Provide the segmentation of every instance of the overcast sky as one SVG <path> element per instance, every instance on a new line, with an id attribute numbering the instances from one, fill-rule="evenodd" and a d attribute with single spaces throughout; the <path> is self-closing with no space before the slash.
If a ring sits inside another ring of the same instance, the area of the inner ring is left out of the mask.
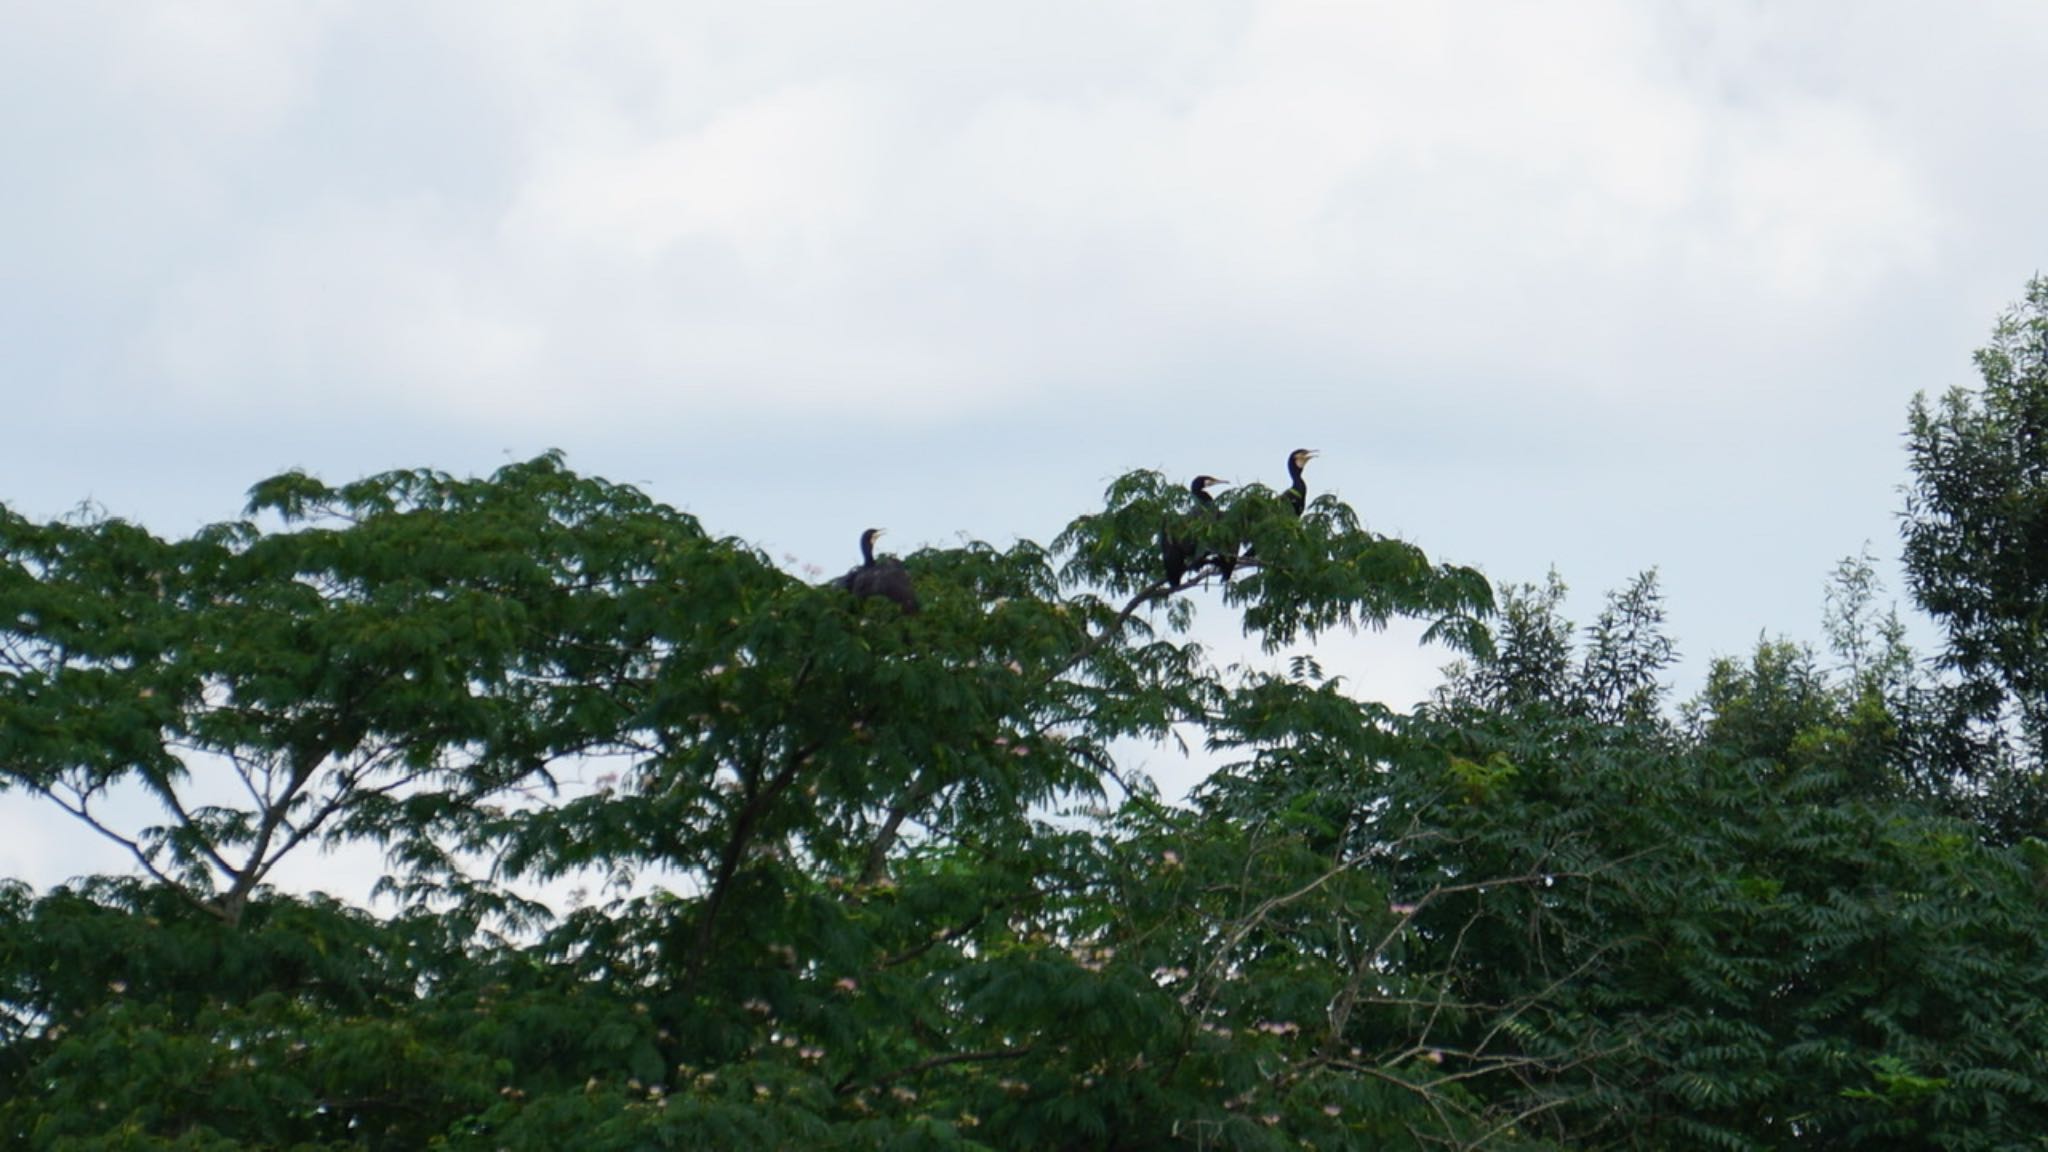
<path id="1" fill-rule="evenodd" d="M 1913 393 L 1973 382 L 1968 356 L 2048 254 L 2048 6 L 2026 0 L 1948 6 L 1884 2 L 1114 3 L 295 3 L 0 0 L 0 428 L 0 499 L 29 514 L 55 515 L 87 498 L 169 535 L 236 514 L 253 480 L 296 466 L 337 481 L 396 466 L 481 471 L 558 446 L 577 469 L 629 482 L 798 564 L 843 570 L 862 526 L 884 524 L 897 551 L 959 539 L 1047 538 L 1131 467 L 1281 484 L 1290 448 L 1321 448 L 1310 483 L 1352 501 L 1369 524 L 1510 582 L 1563 573 L 1581 620 L 1636 570 L 1660 567 L 1688 676 L 1766 633 L 1815 637 L 1827 571 L 1866 541 L 1894 557 L 1905 407 Z M 1401 706 L 1426 693 L 1444 656 L 1383 636 L 1342 647 L 1363 687 Z M 67 831 L 31 828 L 18 799 L 2 799 L 0 873 L 46 875 Z"/>

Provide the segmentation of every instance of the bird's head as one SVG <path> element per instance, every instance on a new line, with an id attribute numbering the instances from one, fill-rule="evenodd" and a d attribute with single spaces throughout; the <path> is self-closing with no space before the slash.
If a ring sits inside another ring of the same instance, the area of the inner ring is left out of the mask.
<path id="1" fill-rule="evenodd" d="M 1297 474 L 1303 469 L 1307 462 L 1319 454 L 1318 450 L 1297 449 L 1289 456 L 1289 465 L 1290 471 Z"/>
<path id="2" fill-rule="evenodd" d="M 1229 482 L 1212 476 L 1204 475 L 1198 475 L 1190 483 L 1190 490 L 1198 495 L 1213 487 L 1229 487 Z"/>

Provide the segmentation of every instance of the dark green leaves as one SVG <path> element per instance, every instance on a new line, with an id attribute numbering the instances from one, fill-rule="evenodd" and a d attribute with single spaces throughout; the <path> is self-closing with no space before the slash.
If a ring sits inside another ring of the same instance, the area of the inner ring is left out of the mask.
<path id="1" fill-rule="evenodd" d="M 1915 397 L 1908 432 L 1912 472 L 1902 526 L 1908 584 L 1917 602 L 1945 629 L 1944 661 L 1959 679 L 1918 704 L 1923 753 L 1940 766 L 1926 775 L 1956 796 L 1956 806 L 1993 822 L 2008 836 L 2039 835 L 2048 825 L 2048 799 L 2041 784 L 2041 749 L 2048 734 L 2048 515 L 2048 277 L 2030 281 L 2022 302 L 1998 320 L 1991 343 L 1976 353 L 1981 390 L 1952 389 L 1936 401 Z"/>
<path id="2" fill-rule="evenodd" d="M 44 1144 L 160 1139 L 206 1146 L 869 1146 L 1061 1146 L 1123 1138 L 1284 1148 L 1298 1132 L 1336 1146 L 1432 1120 L 1414 1092 L 1383 1100 L 1334 1066 L 1314 1016 L 1343 982 L 1324 917 L 1361 915 L 1361 931 L 1386 932 L 1385 892 L 1350 866 L 1262 909 L 1263 891 L 1318 874 L 1337 812 L 1297 801 L 1282 824 L 1194 840 L 1120 760 L 1132 745 L 1195 724 L 1216 740 L 1341 778 L 1385 745 L 1379 719 L 1325 684 L 1222 680 L 1196 647 L 1151 632 L 1151 607 L 1183 631 L 1193 607 L 1157 573 L 1161 525 L 1188 521 L 1200 556 L 1243 558 L 1224 602 L 1269 647 L 1407 615 L 1467 641 L 1491 594 L 1474 572 L 1431 565 L 1413 546 L 1364 533 L 1344 507 L 1324 499 L 1298 520 L 1264 489 L 1246 491 L 1212 517 L 1146 472 L 1127 477 L 1053 546 L 928 550 L 905 558 L 925 610 L 916 616 L 791 579 L 746 545 L 547 455 L 475 480 L 417 469 L 335 486 L 296 472 L 256 485 L 244 519 L 169 541 L 119 521 L 0 522 L 0 773 L 129 846 L 146 879 L 13 902 L 6 925 L 8 1126 Z M 264 881 L 290 853 L 350 840 L 387 848 L 392 917 L 272 893 Z M 555 920 L 504 887 L 506 881 L 596 875 L 599 900 Z M 1116 796 L 1148 815 L 1120 827 L 1048 812 Z M 166 813 L 144 828 L 115 822 L 108 797 L 140 788 Z"/>
<path id="3" fill-rule="evenodd" d="M 1213 517 L 1155 474 L 1128 475 L 1052 546 L 933 548 L 905 556 L 923 611 L 795 580 L 742 542 L 546 455 L 477 480 L 411 470 L 335 486 L 296 473 L 257 486 L 246 519 L 167 541 L 127 523 L 0 518 L 0 774 L 130 844 L 141 874 L 40 894 L 0 887 L 0 1141 L 34 1148 L 1075 1148 L 2004 1147 L 2035 1137 L 2047 1112 L 2042 846 L 1989 847 L 1981 829 L 1927 811 L 1910 760 L 1911 656 L 1849 583 L 1835 610 L 1843 668 L 1787 644 L 1717 664 L 1682 725 L 1663 713 L 1671 646 L 1650 576 L 1615 595 L 1584 634 L 1562 620 L 1562 583 L 1512 592 L 1494 629 L 1486 581 L 1373 532 L 1328 496 L 1294 512 L 1258 486 L 1227 494 Z M 1311 644 L 1330 629 L 1370 627 L 1417 619 L 1468 660 L 1436 705 L 1408 717 L 1354 697 Z M 383 846 L 389 871 L 374 912 L 265 883 L 287 855 L 351 840 Z M 1160 803 L 1134 766 L 1163 739 L 1184 739 L 1224 762 L 1185 807 Z M 1219 669 L 1184 636 L 1198 604 L 1289 655 L 1283 670 Z M 1209 560 L 1167 585 L 1158 543 L 1169 529 Z M 547 910 L 521 893 L 537 879 L 585 885 L 569 908 Z M 137 792 L 163 812 L 138 828 L 114 822 L 109 800 Z"/>

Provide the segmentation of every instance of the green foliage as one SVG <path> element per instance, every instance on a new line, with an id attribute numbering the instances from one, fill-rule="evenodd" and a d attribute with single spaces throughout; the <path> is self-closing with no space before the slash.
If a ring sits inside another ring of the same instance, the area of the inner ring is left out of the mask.
<path id="1" fill-rule="evenodd" d="M 741 541 L 546 455 L 477 480 L 410 470 L 334 487 L 297 472 L 258 484 L 244 517 L 176 540 L 92 516 L 38 524 L 0 508 L 0 784 L 38 797 L 128 847 L 137 869 L 41 892 L 0 882 L 0 1143 L 34 1149 L 1071 1149 L 2022 1148 L 2048 1129 L 2048 847 L 1982 788 L 1983 749 L 2023 764 L 1980 694 L 2030 692 L 2008 612 L 1958 613 L 1993 627 L 1953 684 L 1924 678 L 1866 558 L 1845 561 L 1827 595 L 1828 657 L 1783 641 L 1713 664 L 1699 694 L 1673 711 L 1666 677 L 1675 655 L 1653 571 L 1612 595 L 1584 631 L 1564 620 L 1561 579 L 1493 595 L 1484 578 L 1373 532 L 1327 495 L 1300 515 L 1257 485 L 1225 494 L 1212 518 L 1156 473 L 1129 474 L 1051 544 L 925 550 L 903 558 L 923 611 L 796 580 Z M 1462 657 L 1434 702 L 1408 716 L 1357 698 L 1302 643 L 1413 619 Z M 374 910 L 272 887 L 280 860 L 344 843 L 381 847 L 390 867 Z M 1189 640 L 1196 586 L 1215 578 L 1220 603 L 1286 670 L 1219 669 Z M 1220 765 L 1185 804 L 1163 804 L 1131 763 L 1165 741 L 1199 746 Z M 1939 571 L 2022 588 L 2024 557 L 1975 539 Z M 1234 565 L 1163 579 L 1162 532 Z M 595 888 L 559 914 L 519 895 L 536 881 L 572 880 Z M 2016 321 L 1998 380 L 2030 379 L 2026 325 Z M 2026 532 L 2019 520 L 1971 521 L 1976 532 Z M 1958 400 L 1928 433 L 1977 416 Z M 138 796 L 162 815 L 124 826 Z"/>
<path id="2" fill-rule="evenodd" d="M 1513 708 L 1454 692 L 1418 719 L 1446 749 L 1435 790 L 1405 802 L 1403 785 L 1428 782 L 1422 774 L 1398 777 L 1379 817 L 1402 829 L 1436 828 L 1402 864 L 1416 875 L 1405 890 L 1437 893 L 1418 907 L 1415 961 L 1442 971 L 1472 1015 L 1462 1044 L 1503 1057 L 1504 1038 L 1537 1063 L 1523 1099 L 1560 1143 L 1578 1147 L 2030 1147 L 2048 1115 L 2048 1020 L 2039 1009 L 2048 978 L 2037 962 L 2048 922 L 2039 902 L 2043 850 L 1989 847 L 1978 829 L 1919 804 L 1892 769 L 1900 750 L 1877 680 L 1898 662 L 1870 647 L 1831 676 L 1805 648 L 1765 641 L 1748 661 L 1717 660 L 1681 734 L 1652 719 L 1618 725 L 1594 721 L 1596 681 L 1565 682 L 1550 696 Z M 1552 599 L 1512 626 L 1496 658 L 1518 668 L 1517 636 L 1564 649 L 1547 667 L 1571 668 L 1571 636 Z M 1498 683 L 1502 672 L 1479 660 L 1458 684 Z M 1459 877 L 1524 877 L 1451 894 Z M 1524 1005 L 1510 1030 L 1489 1023 L 1503 1005 Z"/>
<path id="3" fill-rule="evenodd" d="M 1654 569 L 1638 575 L 1625 590 L 1611 594 L 1588 634 L 1583 654 L 1578 654 L 1573 625 L 1561 615 L 1568 588 L 1553 570 L 1543 586 L 1523 585 L 1505 589 L 1492 643 L 1478 647 L 1478 659 L 1453 666 L 1439 698 L 1465 706 L 1524 714 L 1569 714 L 1620 727 L 1658 724 L 1666 689 L 1661 677 L 1676 660 L 1676 644 L 1664 633 L 1664 609 Z"/>
<path id="4" fill-rule="evenodd" d="M 2048 684 L 2048 647 L 2042 640 L 2043 605 L 2048 603 L 2048 278 L 2038 277 L 2029 283 L 2023 302 L 1998 320 L 1991 343 L 1974 356 L 1984 386 L 1980 393 L 1954 388 L 1934 404 L 1919 396 L 1912 407 L 1909 434 L 1914 476 L 1906 510 L 1905 557 L 1915 596 L 1948 629 L 1948 658 L 1967 674 L 1987 676 L 2029 701 L 2038 699 Z"/>
<path id="5" fill-rule="evenodd" d="M 1914 598 L 1946 631 L 1945 661 L 1959 680 L 1922 701 L 1916 715 L 1922 755 L 1939 766 L 1929 774 L 1955 796 L 1955 806 L 1983 820 L 2008 839 L 2048 831 L 2048 788 L 2043 787 L 2043 753 L 2048 747 L 2048 470 L 2048 278 L 2034 278 L 2020 303 L 1997 321 L 1991 343 L 1975 354 L 1981 390 L 1952 389 L 1937 401 L 1915 397 L 1908 432 L 1912 471 L 1903 522 L 1905 568 Z"/>
<path id="6" fill-rule="evenodd" d="M 10 889 L 0 924 L 0 1131 L 25 1147 L 749 1147 L 1400 1146 L 1471 1127 L 1483 1110 L 1463 1084 L 1411 1084 L 1416 1053 L 1380 1043 L 1352 1054 L 1317 1016 L 1356 960 L 1336 952 L 1387 926 L 1386 894 L 1362 870 L 1329 879 L 1320 814 L 1254 829 L 1155 804 L 1119 750 L 1196 725 L 1221 741 L 1311 755 L 1331 774 L 1351 773 L 1390 738 L 1383 717 L 1324 685 L 1222 677 L 1193 645 L 1152 631 L 1151 608 L 1182 628 L 1189 604 L 1154 574 L 1158 525 L 1186 502 L 1146 473 L 1127 477 L 1050 549 L 972 545 L 905 558 L 925 609 L 917 616 L 791 579 L 746 545 L 548 455 L 479 480 L 412 470 L 335 486 L 295 473 L 256 486 L 245 518 L 169 541 L 119 521 L 0 521 L 0 773 L 130 848 L 141 875 L 36 894 Z M 1362 532 L 1349 508 L 1324 500 L 1298 521 L 1256 491 L 1225 507 L 1204 548 L 1251 547 L 1224 599 L 1268 645 L 1416 616 L 1453 641 L 1476 638 L 1491 592 L 1476 572 L 1432 564 L 1411 545 Z M 266 881 L 291 852 L 354 841 L 387 851 L 389 916 L 271 890 Z M 558 917 L 514 895 L 507 883 L 596 874 L 606 898 Z M 121 826 L 114 797 L 142 793 L 166 814 L 143 828 Z M 1051 815 L 1118 798 L 1094 818 Z"/>

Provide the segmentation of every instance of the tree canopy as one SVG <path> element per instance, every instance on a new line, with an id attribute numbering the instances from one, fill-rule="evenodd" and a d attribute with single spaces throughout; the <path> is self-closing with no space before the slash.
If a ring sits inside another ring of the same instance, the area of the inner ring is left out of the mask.
<path id="1" fill-rule="evenodd" d="M 1907 430 L 1912 469 L 1904 518 L 1904 562 L 1914 598 L 1945 630 L 1944 662 L 1958 674 L 1924 702 L 1924 728 L 1933 734 L 1922 755 L 1938 767 L 1932 776 L 1959 807 L 2017 837 L 2048 832 L 2048 786 L 2043 783 L 2042 762 L 2048 747 L 2048 480 L 2048 277 L 2035 277 L 2020 303 L 1999 318 L 1990 343 L 1975 354 L 1981 389 L 1950 388 L 1937 402 L 1916 396 Z"/>
<path id="2" fill-rule="evenodd" d="M 1845 561 L 1827 595 L 1825 653 L 1779 640 L 1713 664 L 1699 692 L 1678 702 L 1656 573 L 1614 592 L 1588 628 L 1566 620 L 1563 582 L 1503 587 L 1375 531 L 1328 494 L 1295 509 L 1256 485 L 1202 504 L 1183 482 L 1136 471 L 1050 543 L 925 549 L 903 557 L 918 608 L 791 576 L 746 542 L 548 455 L 476 479 L 405 470 L 336 486 L 297 472 L 257 483 L 243 516 L 173 540 L 103 515 L 39 522 L 0 508 L 0 781 L 121 845 L 134 868 L 49 889 L 0 882 L 0 1141 L 35 1149 L 593 1148 L 1051 1149 L 2034 1148 L 2048 1125 L 2048 845 L 2036 838 L 2025 782 L 2042 663 L 2025 506 L 2042 464 L 2025 422 L 2046 411 L 2037 285 L 1985 355 L 1986 392 L 1915 407 L 1906 560 L 1914 594 L 1950 629 L 1941 669 L 1911 653 L 1866 556 Z M 1359 698 L 1315 658 L 1319 636 L 1411 619 L 1459 658 L 1434 699 L 1407 712 Z M 281 860 L 347 843 L 379 850 L 388 870 L 370 906 L 276 885 Z M 1185 802 L 1168 802 L 1133 765 L 1147 748 L 1178 740 L 1219 765 Z M 1224 666 L 1190 638 L 1195 610 L 1231 614 L 1274 666 Z M 549 908 L 538 884 L 594 876 L 592 899 Z"/>

